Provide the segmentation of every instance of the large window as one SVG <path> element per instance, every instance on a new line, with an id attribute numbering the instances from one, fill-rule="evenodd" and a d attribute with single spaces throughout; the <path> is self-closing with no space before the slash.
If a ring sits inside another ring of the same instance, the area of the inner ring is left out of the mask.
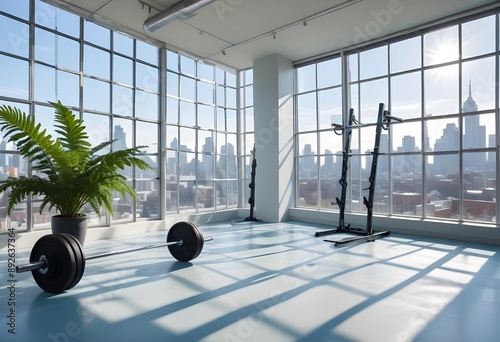
<path id="1" fill-rule="evenodd" d="M 57 136 L 53 126 L 53 107 L 47 102 L 60 101 L 82 117 L 93 146 L 111 139 L 116 140 L 110 148 L 119 149 L 144 145 L 145 159 L 156 171 L 145 171 L 126 168 L 122 173 L 137 191 L 138 199 L 122 198 L 120 194 L 115 193 L 113 218 L 103 210 L 99 213 L 90 212 L 90 207 L 86 208 L 90 221 L 89 226 L 159 218 L 158 144 L 159 138 L 159 48 L 103 27 L 40 1 L 34 1 L 34 22 L 29 22 L 30 0 L 12 2 L 2 1 L 0 5 L 1 38 L 0 51 L 0 103 L 16 107 L 32 115 L 53 135 Z M 1 193 L 0 198 L 1 229 L 12 227 L 35 229 L 49 227 L 50 218 L 55 212 L 39 212 L 40 198 L 28 198 L 8 216 L 6 212 L 7 193 Z M 14 145 L 8 144 L 3 137 L 0 146 L 0 177 L 29 175 L 31 171 L 28 161 L 21 159 Z"/>
<path id="2" fill-rule="evenodd" d="M 167 51 L 166 56 L 167 73 L 166 122 L 167 155 L 166 186 L 167 213 L 190 211 L 220 210 L 235 207 L 238 203 L 237 135 L 236 96 L 236 74 L 221 69 L 212 65 L 200 62 L 172 51 Z"/>
<path id="3" fill-rule="evenodd" d="M 366 211 L 363 199 L 367 192 L 374 146 L 376 117 L 379 103 L 383 103 L 393 116 L 403 118 L 405 122 L 392 125 L 388 131 L 383 131 L 379 147 L 374 207 L 374 213 L 460 221 L 475 221 L 496 223 L 496 199 L 498 195 L 496 186 L 497 164 L 498 90 L 498 15 L 490 14 L 480 17 L 465 19 L 461 22 L 428 30 L 408 38 L 388 42 L 353 52 L 347 52 L 343 58 L 335 57 L 328 61 L 332 65 L 327 69 L 323 68 L 325 61 L 296 68 L 297 158 L 297 206 L 330 209 L 336 209 L 334 198 L 339 196 L 340 163 L 339 152 L 342 148 L 343 137 L 336 135 L 329 126 L 344 119 L 349 109 L 353 108 L 356 117 L 363 125 L 352 130 L 347 209 L 356 212 Z M 346 71 L 342 86 L 338 74 L 341 60 Z M 326 88 L 320 79 L 328 79 L 331 83 Z M 341 93 L 346 95 L 343 102 Z"/>

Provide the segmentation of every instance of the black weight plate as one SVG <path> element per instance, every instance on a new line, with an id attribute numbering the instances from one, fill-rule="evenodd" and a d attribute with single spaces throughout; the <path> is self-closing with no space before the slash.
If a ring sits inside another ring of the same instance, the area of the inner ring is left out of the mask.
<path id="1" fill-rule="evenodd" d="M 50 234 L 42 237 L 34 245 L 30 255 L 30 262 L 39 261 L 44 255 L 48 265 L 46 269 L 33 270 L 32 275 L 35 281 L 42 290 L 51 293 L 59 293 L 68 289 L 74 281 L 77 270 L 74 250 L 71 244 L 66 240 L 57 234 Z"/>
<path id="2" fill-rule="evenodd" d="M 178 222 L 169 229 L 167 236 L 167 242 L 182 241 L 182 244 L 169 245 L 168 247 L 172 256 L 176 259 L 183 262 L 187 262 L 194 259 L 200 254 L 204 242 L 200 232 L 196 225 L 195 225 L 190 222 Z"/>
<path id="3" fill-rule="evenodd" d="M 63 233 L 59 235 L 67 240 L 72 246 L 74 252 L 75 258 L 75 265 L 77 270 L 75 276 L 75 278 L 72 283 L 67 290 L 71 289 L 78 284 L 83 276 L 85 269 L 85 265 L 86 261 L 84 256 L 83 249 L 79 240 L 74 236 L 70 234 Z"/>

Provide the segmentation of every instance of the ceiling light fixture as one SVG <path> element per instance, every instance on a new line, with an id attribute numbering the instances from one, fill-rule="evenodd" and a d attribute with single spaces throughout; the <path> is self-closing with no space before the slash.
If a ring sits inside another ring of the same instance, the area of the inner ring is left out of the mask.
<path id="1" fill-rule="evenodd" d="M 303 26 L 306 27 L 307 27 L 308 24 L 307 23 L 305 19 L 303 22 Z"/>

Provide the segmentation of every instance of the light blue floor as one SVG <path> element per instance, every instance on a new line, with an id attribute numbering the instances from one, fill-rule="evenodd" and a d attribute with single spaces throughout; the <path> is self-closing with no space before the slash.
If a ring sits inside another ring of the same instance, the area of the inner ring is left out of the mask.
<path id="1" fill-rule="evenodd" d="M 201 225 L 204 236 L 213 236 L 214 240 L 206 243 L 201 255 L 190 263 L 183 264 L 175 261 L 164 247 L 88 261 L 83 280 L 67 293 L 52 295 L 40 291 L 29 273 L 17 274 L 15 336 L 8 333 L 8 301 L 6 252 L 0 257 L 0 341 L 263 341 L 454 341 L 500 342 L 500 247 L 392 234 L 378 241 L 343 247 L 336 247 L 313 236 L 316 231 L 332 228 L 302 223 L 260 224 L 234 224 L 230 223 Z M 86 254 L 164 242 L 166 232 L 154 232 L 141 235 L 85 243 Z M 29 255 L 28 250 L 19 250 L 17 264 L 25 263 Z M 340 238 L 340 235 L 330 235 L 325 238 Z"/>

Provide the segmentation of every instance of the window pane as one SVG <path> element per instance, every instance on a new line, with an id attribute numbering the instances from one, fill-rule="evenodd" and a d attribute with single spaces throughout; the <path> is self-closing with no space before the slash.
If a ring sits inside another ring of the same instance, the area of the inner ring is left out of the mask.
<path id="1" fill-rule="evenodd" d="M 318 117 L 319 125 L 318 129 L 326 129 L 331 128 L 332 123 L 342 124 L 341 118 L 342 116 L 342 88 L 333 88 L 328 90 L 318 91 Z"/>
<path id="2" fill-rule="evenodd" d="M 55 30 L 56 24 L 56 8 L 53 6 L 43 2 L 44 1 L 35 1 L 35 23 Z"/>
<path id="3" fill-rule="evenodd" d="M 99 25 L 93 23 L 89 21 L 85 20 L 84 23 L 84 40 L 107 49 L 110 49 L 110 30 Z"/>
<path id="4" fill-rule="evenodd" d="M 458 119 L 454 118 L 450 119 L 428 120 L 424 122 L 424 129 L 425 139 L 429 142 L 429 146 L 425 146 L 428 151 L 454 151 L 459 149 L 459 142 L 460 136 L 458 128 Z"/>
<path id="5" fill-rule="evenodd" d="M 35 31 L 35 60 L 40 61 L 47 63 L 51 65 L 55 65 L 55 55 L 56 57 L 55 48 L 55 35 L 45 30 L 36 28 Z"/>
<path id="6" fill-rule="evenodd" d="M 177 126 L 173 126 L 167 125 L 167 139 L 166 137 L 167 143 L 167 147 L 171 149 L 177 150 L 181 148 L 179 148 L 178 139 L 178 135 L 179 129 Z M 186 147 L 182 149 L 186 150 Z"/>
<path id="7" fill-rule="evenodd" d="M 190 102 L 181 101 L 180 104 L 180 124 L 187 126 L 196 126 L 196 119 L 195 104 Z"/>
<path id="8" fill-rule="evenodd" d="M 214 104 L 214 85 L 212 84 L 200 81 L 197 81 L 197 98 L 198 102 L 201 102 L 207 104 Z"/>
<path id="9" fill-rule="evenodd" d="M 316 118 L 316 93 L 306 93 L 308 94 L 298 95 L 297 98 L 297 132 L 315 130 L 317 129 Z"/>
<path id="10" fill-rule="evenodd" d="M 49 101 L 54 102 L 56 98 L 56 89 L 55 68 L 49 67 L 39 64 L 35 64 L 35 73 L 34 77 L 35 89 L 35 101 L 45 102 Z"/>
<path id="11" fill-rule="evenodd" d="M 421 72 L 419 71 L 392 77 L 391 78 L 391 113 L 395 116 L 403 119 L 420 118 L 422 114 L 421 111 Z"/>
<path id="12" fill-rule="evenodd" d="M 202 105 L 197 105 L 198 111 L 198 126 L 205 129 L 213 129 L 215 128 L 214 117 L 214 107 L 210 106 Z"/>
<path id="13" fill-rule="evenodd" d="M 482 221 L 491 222 L 495 220 L 496 214 L 496 189 L 495 152 L 488 152 L 488 164 L 482 168 L 477 166 L 485 161 L 485 152 L 477 152 L 469 153 L 467 152 L 463 154 L 463 186 L 464 190 L 463 197 L 463 214 L 464 220 Z"/>
<path id="14" fill-rule="evenodd" d="M 112 112 L 115 114 L 126 116 L 133 116 L 133 89 L 115 85 L 113 85 Z"/>
<path id="15" fill-rule="evenodd" d="M 489 53 L 493 52 L 495 49 L 495 15 L 489 16 L 462 24 L 462 58 L 466 58 Z"/>
<path id="16" fill-rule="evenodd" d="M 136 40 L 136 57 L 141 60 L 156 66 L 158 66 L 159 52 L 158 48 L 152 45 L 140 40 Z"/>
<path id="17" fill-rule="evenodd" d="M 226 112 L 226 128 L 227 132 L 237 132 L 237 119 L 236 110 L 227 109 Z"/>
<path id="18" fill-rule="evenodd" d="M 387 46 L 383 46 L 377 48 L 361 52 L 359 55 L 360 61 L 360 79 L 365 79 L 380 76 L 386 75 L 388 73 L 387 66 L 388 57 L 387 50 Z"/>
<path id="19" fill-rule="evenodd" d="M 195 80 L 187 77 L 181 76 L 180 79 L 181 83 L 180 84 L 180 94 L 181 98 L 195 102 Z"/>
<path id="20" fill-rule="evenodd" d="M 197 74 L 198 78 L 210 81 L 214 81 L 214 66 L 200 62 L 198 62 L 197 65 L 198 71 L 197 69 Z"/>
<path id="21" fill-rule="evenodd" d="M 0 11 L 2 11 L 16 16 L 27 20 L 29 17 L 29 8 L 30 0 L 18 0 L 16 1 L 0 1 Z"/>
<path id="22" fill-rule="evenodd" d="M 56 16 L 57 28 L 56 26 L 57 31 L 61 32 L 79 39 L 80 33 L 80 17 L 76 15 L 60 9 L 56 9 Z"/>
<path id="23" fill-rule="evenodd" d="M 390 59 L 391 73 L 395 73 L 399 72 L 413 69 L 421 67 L 421 36 L 416 37 L 390 44 Z"/>
<path id="24" fill-rule="evenodd" d="M 341 75 L 341 58 L 335 58 L 322 62 L 318 63 L 317 67 L 318 69 L 318 88 L 323 88 L 338 85 L 340 85 L 342 80 Z"/>
<path id="25" fill-rule="evenodd" d="M 422 128 L 421 121 L 416 122 L 410 122 L 398 123 L 391 127 L 392 140 L 393 145 L 392 150 L 396 152 L 404 152 L 402 153 L 421 151 L 421 140 L 422 136 L 421 134 Z"/>
<path id="26" fill-rule="evenodd" d="M 131 120 L 125 119 L 113 118 L 113 139 L 118 141 L 113 142 L 112 147 L 113 150 L 123 150 L 134 146 L 133 141 L 133 126 Z"/>
<path id="27" fill-rule="evenodd" d="M 328 155 L 329 154 L 338 153 L 342 151 L 343 135 L 336 135 L 332 129 L 328 131 L 320 132 L 319 134 L 320 144 L 320 148 L 319 150 L 320 154 L 324 154 Z"/>
<path id="28" fill-rule="evenodd" d="M 130 59 L 122 57 L 117 55 L 113 55 L 113 81 L 121 83 L 127 85 L 133 85 L 133 61 Z"/>
<path id="29" fill-rule="evenodd" d="M 451 26 L 453 27 L 446 28 L 428 33 L 429 34 L 424 35 L 424 65 L 427 66 L 449 62 L 457 60 L 459 56 L 458 31 L 458 26 Z"/>
<path id="30" fill-rule="evenodd" d="M 110 134 L 110 120 L 109 116 L 95 114 L 89 113 L 83 113 L 83 117 L 84 123 L 86 127 L 86 131 L 89 136 L 89 140 L 94 147 L 101 143 L 109 141 L 111 139 Z M 109 147 L 102 151 L 105 153 L 110 149 Z"/>
<path id="31" fill-rule="evenodd" d="M 139 118 L 151 120 L 159 120 L 158 95 L 138 90 L 135 90 L 135 116 Z"/>
<path id="32" fill-rule="evenodd" d="M 56 62 L 58 67 L 76 71 L 80 71 L 80 42 L 60 36 L 56 36 L 57 44 L 57 58 Z"/>
<path id="33" fill-rule="evenodd" d="M 176 53 L 169 50 L 168 49 L 166 55 L 167 61 L 167 69 L 172 70 L 178 72 L 179 70 L 179 55 Z"/>
<path id="34" fill-rule="evenodd" d="M 181 73 L 185 75 L 196 76 L 195 71 L 195 62 L 193 59 L 186 56 L 180 55 L 180 61 Z"/>
<path id="35" fill-rule="evenodd" d="M 167 105 L 166 103 L 167 108 L 167 112 L 166 114 L 168 123 L 176 124 L 178 123 L 179 107 L 179 100 L 168 97 L 167 98 Z"/>
<path id="36" fill-rule="evenodd" d="M 166 86 L 167 90 L 167 94 L 177 97 L 179 96 L 179 75 L 175 73 L 169 72 L 167 72 L 167 84 Z"/>
<path id="37" fill-rule="evenodd" d="M 80 92 L 80 79 L 79 75 L 65 72 L 58 70 L 56 74 L 57 95 L 57 100 L 60 100 L 64 105 L 77 107 L 79 106 Z"/>
<path id="38" fill-rule="evenodd" d="M 360 114 L 358 118 L 363 124 L 376 123 L 378 114 L 379 104 L 383 102 L 387 109 L 388 99 L 388 79 L 386 78 L 376 80 L 367 82 L 365 82 L 360 84 L 360 99 L 361 101 Z"/>
<path id="39" fill-rule="evenodd" d="M 495 107 L 495 57 L 490 57 L 462 63 L 462 88 L 463 112 L 468 112 L 472 111 L 494 109 Z"/>
<path id="40" fill-rule="evenodd" d="M 253 87 L 251 84 L 250 86 L 246 86 L 244 89 L 244 103 L 246 107 L 253 106 Z"/>
<path id="41" fill-rule="evenodd" d="M 83 84 L 83 107 L 90 110 L 100 111 L 105 112 L 109 112 L 110 108 L 110 92 L 109 83 L 103 82 L 89 78 L 84 77 Z"/>
<path id="42" fill-rule="evenodd" d="M 299 155 L 312 155 L 316 154 L 317 144 L 317 133 L 306 133 L 304 134 L 300 134 L 298 135 L 298 139 Z"/>
<path id="43" fill-rule="evenodd" d="M 226 105 L 228 108 L 232 108 L 236 109 L 236 99 L 237 95 L 236 93 L 236 89 L 232 88 L 226 88 Z"/>
<path id="44" fill-rule="evenodd" d="M 458 201 L 460 188 L 458 175 L 459 165 L 459 161 L 458 154 L 451 154 L 447 155 L 440 155 L 428 156 L 426 159 L 426 182 L 427 186 L 426 191 L 427 201 L 426 208 L 428 217 L 442 218 L 447 219 L 458 219 L 458 206 L 454 205 L 454 202 Z"/>
<path id="45" fill-rule="evenodd" d="M 113 50 L 122 54 L 126 55 L 130 57 L 133 57 L 133 46 L 134 40 L 131 38 L 125 35 L 115 31 L 113 31 Z"/>
<path id="46" fill-rule="evenodd" d="M 158 145 L 159 141 L 158 136 L 158 124 L 149 123 L 138 121 L 136 124 L 136 146 L 145 145 L 148 147 L 142 151 L 144 151 L 147 153 L 158 153 Z M 144 172 L 143 170 L 139 172 Z"/>
<path id="47" fill-rule="evenodd" d="M 450 65 L 424 71 L 424 88 L 425 110 L 425 116 L 433 115 L 431 116 L 454 113 L 458 113 L 458 87 L 459 83 L 458 74 L 458 65 Z"/>
<path id="48" fill-rule="evenodd" d="M 108 52 L 86 45 L 84 47 L 84 64 L 83 68 L 84 73 L 89 75 L 94 76 L 108 80 L 110 79 L 110 55 Z M 100 63 L 96 63 L 97 60 Z"/>
<path id="49" fill-rule="evenodd" d="M 254 112 L 253 107 L 250 107 L 244 110 L 245 118 L 244 123 L 245 121 L 245 132 L 253 132 L 254 130 Z"/>
<path id="50" fill-rule="evenodd" d="M 179 146 L 179 150 L 190 151 L 195 151 L 196 143 L 196 130 L 188 128 L 182 127 L 180 127 Z"/>
<path id="51" fill-rule="evenodd" d="M 318 203 L 317 178 L 316 157 L 311 155 L 298 158 L 297 162 L 298 166 L 299 180 L 299 187 L 298 191 L 299 201 L 298 200 L 299 206 L 310 207 L 316 208 Z"/>
<path id="52" fill-rule="evenodd" d="M 315 63 L 310 65 L 301 67 L 296 69 L 297 92 L 303 92 L 315 89 L 316 87 L 316 67 Z"/>
<path id="53" fill-rule="evenodd" d="M 490 144 L 494 142 L 495 134 L 495 116 L 493 112 L 489 114 L 475 115 L 467 115 L 463 117 L 463 149 L 484 148 L 489 147 L 494 148 L 496 144 Z M 486 157 L 475 165 L 482 170 L 486 165 Z"/>
<path id="54" fill-rule="evenodd" d="M 29 49 L 29 26 L 19 21 L 8 18 L 4 16 L 0 15 L 0 50 L 23 57 L 28 57 Z M 5 3 L 10 3 L 7 1 L 0 1 L 0 10 L 4 2 Z"/>
<path id="55" fill-rule="evenodd" d="M 149 90 L 153 92 L 158 92 L 159 81 L 158 78 L 158 69 L 146 65 L 142 63 L 136 62 L 136 85 L 137 87 L 145 90 Z"/>

